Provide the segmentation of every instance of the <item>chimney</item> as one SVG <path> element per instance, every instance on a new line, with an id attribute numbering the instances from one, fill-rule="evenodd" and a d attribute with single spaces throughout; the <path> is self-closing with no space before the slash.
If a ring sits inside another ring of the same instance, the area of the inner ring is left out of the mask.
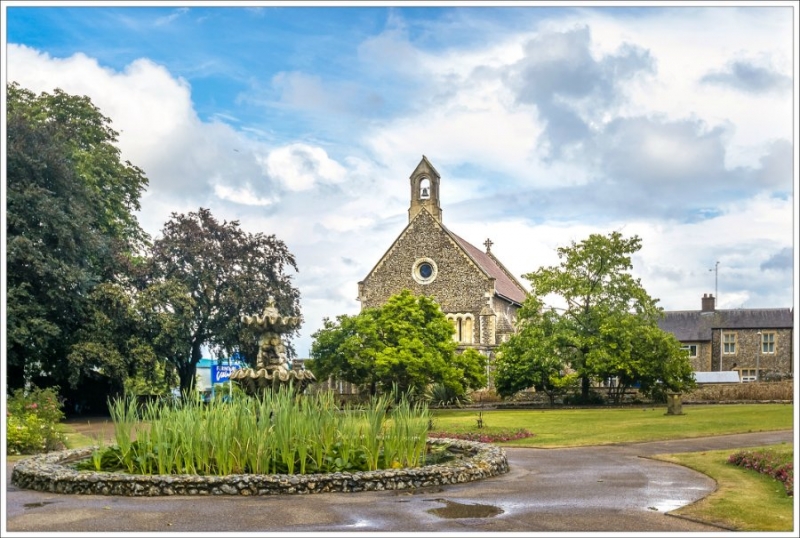
<path id="1" fill-rule="evenodd" d="M 713 294 L 704 294 L 701 305 L 701 312 L 715 312 L 715 298 Z"/>

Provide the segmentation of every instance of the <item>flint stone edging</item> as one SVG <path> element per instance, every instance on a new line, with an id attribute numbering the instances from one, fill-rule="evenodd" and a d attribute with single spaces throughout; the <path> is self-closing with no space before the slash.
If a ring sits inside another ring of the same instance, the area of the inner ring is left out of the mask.
<path id="1" fill-rule="evenodd" d="M 83 448 L 40 455 L 17 462 L 12 472 L 11 483 L 19 488 L 55 493 L 130 496 L 209 495 L 270 495 L 399 490 L 469 482 L 507 473 L 509 469 L 504 449 L 490 444 L 454 439 L 428 439 L 429 444 L 448 444 L 464 457 L 441 464 L 412 468 L 357 472 L 343 472 L 307 475 L 259 475 L 249 474 L 218 476 L 180 475 L 138 475 L 114 472 L 78 471 L 64 464 L 87 458 L 94 448 Z"/>

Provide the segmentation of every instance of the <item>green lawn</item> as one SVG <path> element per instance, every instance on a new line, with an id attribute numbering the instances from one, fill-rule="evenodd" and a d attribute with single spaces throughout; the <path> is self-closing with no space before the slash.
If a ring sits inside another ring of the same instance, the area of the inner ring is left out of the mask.
<path id="1" fill-rule="evenodd" d="M 793 528 L 793 515 L 794 499 L 788 495 L 782 483 L 768 476 L 727 463 L 728 456 L 739 450 L 719 450 L 702 452 L 661 455 L 655 456 L 654 459 L 677 463 L 706 474 L 717 482 L 717 491 L 695 503 L 675 510 L 671 513 L 719 525 L 739 531 L 782 532 L 791 532 Z M 763 447 L 753 447 L 748 450 L 782 452 L 790 460 L 793 455 L 793 445 L 782 444 Z"/>
<path id="2" fill-rule="evenodd" d="M 526 429 L 533 433 L 533 437 L 500 443 L 505 445 L 539 447 L 559 447 L 601 445 L 628 442 L 640 442 L 789 429 L 793 428 L 793 406 L 789 404 L 734 404 L 730 405 L 684 405 L 682 415 L 666 415 L 666 406 L 640 408 L 535 410 L 433 410 L 434 431 L 495 433 Z M 483 429 L 477 427 L 478 412 L 482 413 Z"/>

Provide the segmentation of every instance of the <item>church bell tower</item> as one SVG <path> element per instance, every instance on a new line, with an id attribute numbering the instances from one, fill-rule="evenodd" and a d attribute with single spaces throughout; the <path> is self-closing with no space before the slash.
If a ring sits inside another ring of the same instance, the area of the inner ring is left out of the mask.
<path id="1" fill-rule="evenodd" d="M 439 199 L 439 190 L 440 176 L 425 156 L 423 155 L 422 159 L 410 177 L 411 193 L 411 199 L 409 211 L 409 223 L 420 212 L 423 207 L 440 223 L 442 220 L 442 212 Z"/>

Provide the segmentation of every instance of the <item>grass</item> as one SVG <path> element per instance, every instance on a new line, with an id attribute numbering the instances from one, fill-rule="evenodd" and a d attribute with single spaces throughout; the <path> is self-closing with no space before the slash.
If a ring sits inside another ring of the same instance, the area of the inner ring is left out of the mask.
<path id="1" fill-rule="evenodd" d="M 693 504 L 678 509 L 670 513 L 742 531 L 781 532 L 793 531 L 793 514 L 794 498 L 787 495 L 782 483 L 766 475 L 727 463 L 728 457 L 737 450 L 721 450 L 679 454 L 657 455 L 653 459 L 679 464 L 703 473 L 717 481 L 717 491 Z M 793 445 L 780 444 L 763 447 L 755 447 L 744 450 L 764 451 L 769 450 L 793 458 Z"/>
<path id="2" fill-rule="evenodd" d="M 534 433 L 534 437 L 497 443 L 502 445 L 525 446 L 545 448 L 651 441 L 765 431 L 786 430 L 793 428 L 793 406 L 785 404 L 738 404 L 734 405 L 683 405 L 683 415 L 666 415 L 666 406 L 624 409 L 525 410 L 480 410 L 484 428 L 477 428 L 478 410 L 436 410 L 431 412 L 435 432 L 499 434 L 526 429 Z M 727 450 L 661 455 L 652 458 L 682 465 L 706 474 L 717 482 L 718 488 L 713 494 L 691 505 L 680 508 L 670 513 L 742 531 L 782 532 L 793 530 L 793 498 L 786 495 L 783 484 L 768 476 L 727 463 L 728 456 L 739 450 Z M 69 448 L 97 445 L 97 439 L 78 433 L 67 424 L 61 424 Z M 751 450 L 770 450 L 793 458 L 793 444 L 780 444 Z"/>
<path id="3" fill-rule="evenodd" d="M 683 405 L 683 415 L 666 415 L 666 406 L 618 409 L 520 410 L 481 410 L 484 428 L 477 428 L 478 410 L 432 410 L 433 431 L 460 433 L 480 432 L 489 434 L 521 429 L 528 429 L 535 436 L 501 443 L 502 445 L 546 448 L 605 445 L 619 443 L 642 442 L 791 429 L 793 425 L 793 406 L 788 404 L 738 404 L 734 405 Z"/>

